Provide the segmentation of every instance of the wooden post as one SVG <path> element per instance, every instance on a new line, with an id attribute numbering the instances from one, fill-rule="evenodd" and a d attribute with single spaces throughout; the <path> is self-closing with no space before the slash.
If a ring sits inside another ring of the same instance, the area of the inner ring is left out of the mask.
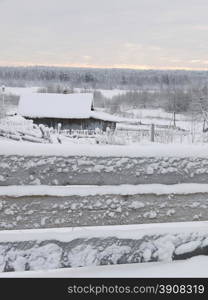
<path id="1" fill-rule="evenodd" d="M 203 132 L 205 132 L 205 126 L 206 120 L 204 118 L 203 123 Z"/>
<path id="2" fill-rule="evenodd" d="M 176 114 L 174 110 L 173 115 L 173 126 L 176 127 Z"/>
<path id="3" fill-rule="evenodd" d="M 155 125 L 153 124 L 151 124 L 151 142 L 154 142 L 155 132 Z"/>

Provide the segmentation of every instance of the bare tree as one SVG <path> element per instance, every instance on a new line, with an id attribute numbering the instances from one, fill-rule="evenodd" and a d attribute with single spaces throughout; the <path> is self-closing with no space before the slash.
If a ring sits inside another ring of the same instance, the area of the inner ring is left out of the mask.
<path id="1" fill-rule="evenodd" d="M 6 114 L 5 105 L 5 86 L 2 86 L 1 91 L 0 97 L 1 95 L 0 104 L 0 119 L 4 118 Z"/>

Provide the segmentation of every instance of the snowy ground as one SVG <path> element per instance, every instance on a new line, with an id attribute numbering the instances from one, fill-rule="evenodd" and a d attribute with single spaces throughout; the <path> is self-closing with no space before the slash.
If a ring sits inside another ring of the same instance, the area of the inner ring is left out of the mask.
<path id="1" fill-rule="evenodd" d="M 173 114 L 171 113 L 166 112 L 162 109 L 150 109 L 146 108 L 148 109 L 131 109 L 124 111 L 127 113 L 133 118 L 138 119 L 144 124 L 153 124 L 151 123 L 158 125 L 173 125 Z M 176 114 L 176 126 L 188 130 L 192 130 L 194 125 L 195 128 L 193 129 L 202 131 L 202 121 L 198 120 L 198 121 L 192 119 L 192 117 L 188 115 L 180 114 Z"/>
<path id="2" fill-rule="evenodd" d="M 69 268 L 53 270 L 38 271 L 18 272 L 0 273 L 0 278 L 11 278 L 18 277 L 23 278 L 28 277 L 35 278 L 39 277 L 41 278 L 45 277 L 66 278 L 107 278 L 111 277 L 120 278 L 163 278 L 195 278 L 208 277 L 208 256 L 197 256 L 186 260 L 174 261 L 170 263 L 163 263 L 159 262 L 153 263 L 125 264 L 121 265 L 101 266 L 91 267 L 73 268 Z"/>
<path id="3" fill-rule="evenodd" d="M 90 145 L 86 144 L 82 145 L 72 144 L 43 144 L 23 143 L 14 141 L 10 141 L 0 140 L 0 155 L 16 155 L 37 156 L 42 155 L 49 156 L 53 155 L 64 156 L 78 156 L 101 157 L 132 157 L 130 158 L 139 157 L 203 157 L 207 157 L 208 149 L 208 145 L 206 144 L 196 145 L 192 144 L 188 145 L 176 145 L 172 144 L 166 145 L 154 143 L 145 144 L 137 145 Z"/>
<path id="4" fill-rule="evenodd" d="M 20 95 L 30 94 L 38 91 L 39 88 L 37 87 L 10 87 L 6 86 L 6 88 L 5 92 L 9 94 L 10 93 L 18 95 L 22 96 Z M 126 93 L 128 91 L 126 90 L 115 89 L 109 90 L 104 90 L 100 89 L 102 90 L 96 90 L 102 93 L 102 95 L 106 97 L 107 98 L 112 98 L 112 97 L 117 95 Z M 76 93 L 80 93 L 84 91 L 83 90 L 82 88 L 74 88 L 74 92 Z M 88 90 L 89 92 L 93 92 L 95 90 Z"/>
<path id="5" fill-rule="evenodd" d="M 100 91 L 103 96 L 110 99 L 114 97 L 115 96 L 121 95 L 126 93 L 129 91 L 127 90 L 114 89 L 112 90 L 97 90 Z"/>
<path id="6" fill-rule="evenodd" d="M 5 92 L 9 94 L 10 93 L 21 96 L 22 95 L 34 93 L 38 91 L 39 87 L 6 87 L 6 88 Z M 128 91 L 126 90 L 115 89 L 109 90 L 104 90 L 100 89 L 102 90 L 96 90 L 100 92 L 101 92 L 103 96 L 110 99 L 111 98 L 114 96 L 115 96 L 126 93 Z M 82 93 L 83 91 L 83 89 L 81 88 L 74 88 L 74 92 L 77 93 Z M 93 88 L 92 90 L 88 90 L 88 92 L 94 92 Z"/>
<path id="7" fill-rule="evenodd" d="M 6 87 L 5 89 L 5 93 L 8 94 L 13 94 L 19 96 L 23 95 L 27 95 L 37 92 L 38 88 L 39 87 Z"/>

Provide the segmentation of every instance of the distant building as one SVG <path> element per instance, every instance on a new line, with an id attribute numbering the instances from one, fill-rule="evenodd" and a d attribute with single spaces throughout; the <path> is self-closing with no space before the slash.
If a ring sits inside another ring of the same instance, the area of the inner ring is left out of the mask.
<path id="1" fill-rule="evenodd" d="M 61 123 L 63 129 L 83 129 L 94 130 L 98 128 L 104 131 L 108 127 L 114 130 L 116 126 L 117 117 L 111 115 L 106 113 L 97 111 L 94 109 L 93 98 L 93 94 L 87 93 L 59 94 L 47 93 L 35 93 L 21 96 L 18 109 L 19 114 L 27 119 L 33 120 L 34 124 L 43 124 L 49 127 L 58 128 L 58 124 Z"/>

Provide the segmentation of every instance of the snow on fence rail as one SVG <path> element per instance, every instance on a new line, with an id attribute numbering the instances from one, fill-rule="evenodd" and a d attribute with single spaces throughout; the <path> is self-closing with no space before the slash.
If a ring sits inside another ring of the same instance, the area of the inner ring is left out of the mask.
<path id="1" fill-rule="evenodd" d="M 191 136 L 190 132 L 164 126 L 159 126 L 161 127 L 155 126 L 154 129 L 154 133 L 152 133 L 151 126 L 146 126 L 138 128 L 132 128 L 128 125 L 126 128 L 118 127 L 115 131 L 110 133 L 109 135 L 101 130 L 100 129 L 98 133 L 96 130 L 72 130 L 74 129 L 66 130 L 61 130 L 59 134 L 72 138 L 94 138 L 98 143 L 105 144 L 120 144 L 137 143 L 147 141 L 155 142 L 160 143 L 183 143 L 191 141 Z M 107 135 L 113 137 L 111 142 L 107 137 L 106 139 Z M 57 134 L 57 130 L 53 132 Z M 138 126 L 131 126 L 136 127 Z"/>
<path id="2" fill-rule="evenodd" d="M 43 185 L 37 186 L 16 186 L 0 187 L 0 230 L 6 230 L 37 228 L 50 228 L 54 226 L 59 227 L 94 226 L 124 224 L 136 224 L 174 222 L 200 220 L 208 220 L 208 184 L 191 184 L 167 185 L 144 185 L 88 186 L 47 186 Z"/>
<path id="3" fill-rule="evenodd" d="M 17 185 L 38 185 L 42 184 L 47 185 L 104 185 L 158 183 L 166 184 L 189 183 L 208 183 L 208 145 L 195 146 L 191 145 L 177 147 L 173 147 L 171 144 L 167 145 L 157 144 L 153 148 L 151 145 L 141 146 L 79 145 L 73 145 L 69 147 L 63 147 L 63 145 L 43 144 L 31 144 L 23 145 L 20 143 L 16 143 L 15 148 L 13 142 L 2 144 L 0 148 L 0 186 Z"/>
<path id="4" fill-rule="evenodd" d="M 81 137 L 88 138 L 86 137 L 91 138 L 92 138 L 96 136 L 96 130 L 79 130 L 73 129 L 69 129 L 67 130 L 62 130 L 61 129 L 60 134 L 63 135 L 70 137 L 74 137 L 83 138 Z M 102 130 L 101 132 L 100 130 L 100 134 L 103 134 Z M 56 130 L 55 132 L 57 132 Z"/>
<path id="5" fill-rule="evenodd" d="M 167 144 L 168 143 L 184 143 L 191 142 L 193 139 L 191 132 L 184 130 L 180 128 L 166 125 L 162 125 L 146 124 L 137 126 L 133 125 L 118 124 L 115 134 L 127 140 L 131 140 L 131 142 L 148 142 L 148 141 Z"/>
<path id="6" fill-rule="evenodd" d="M 50 229 L 7 231 L 0 231 L 0 252 L 1 256 L 0 265 L 0 272 L 36 270 L 41 270 L 99 265 L 137 263 L 163 261 L 169 261 L 189 258 L 198 255 L 206 255 L 208 248 L 207 222 L 200 222 L 196 223 L 183 223 L 139 225 L 88 227 Z"/>

